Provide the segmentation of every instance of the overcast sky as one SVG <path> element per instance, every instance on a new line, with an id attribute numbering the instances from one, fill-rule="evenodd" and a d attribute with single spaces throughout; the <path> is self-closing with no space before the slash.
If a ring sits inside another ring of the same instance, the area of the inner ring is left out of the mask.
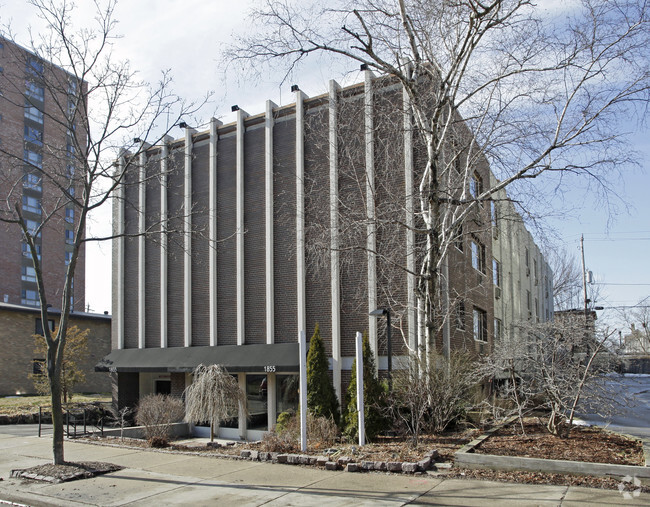
<path id="1" fill-rule="evenodd" d="M 289 83 L 280 84 L 281 74 L 259 83 L 242 82 L 237 75 L 226 73 L 218 66 L 221 48 L 230 40 L 232 32 L 246 29 L 245 16 L 254 2 L 250 0 L 229 1 L 165 0 L 134 0 L 117 4 L 116 17 L 119 21 L 118 32 L 124 37 L 115 43 L 115 50 L 120 57 L 131 60 L 132 69 L 137 69 L 145 80 L 155 82 L 163 69 L 170 69 L 174 78 L 174 90 L 186 99 L 196 99 L 211 91 L 215 94 L 200 114 L 205 123 L 212 115 L 227 123 L 235 119 L 229 107 L 235 103 L 251 114 L 263 113 L 265 100 L 270 99 L 279 105 L 292 102 L 293 96 L 289 91 Z M 602 299 L 596 303 L 607 307 L 633 304 L 650 295 L 650 270 L 648 264 L 650 241 L 650 181 L 645 171 L 628 172 L 615 189 L 630 208 L 613 217 L 607 214 L 606 207 L 590 198 L 581 188 L 572 189 L 564 198 L 574 211 L 555 219 L 548 219 L 549 228 L 556 231 L 560 243 L 571 253 L 579 254 L 579 236 L 584 233 L 587 269 L 593 271 L 596 282 L 602 284 Z M 90 245 L 87 252 L 87 282 L 86 299 L 92 311 L 110 310 L 110 251 L 110 244 Z M 315 60 L 294 80 L 308 96 L 326 93 L 329 79 L 357 81 L 356 65 L 335 67 L 321 59 Z M 28 45 L 27 26 L 38 29 L 39 21 L 34 16 L 33 8 L 21 0 L 0 0 L 0 22 L 3 26 L 10 22 L 18 43 Z M 650 149 L 646 133 L 639 132 L 635 139 L 637 148 L 645 153 L 642 165 L 647 168 Z M 95 217 L 90 226 L 96 234 L 109 225 L 109 215 Z M 80 15 L 91 2 L 80 0 Z M 183 132 L 179 129 L 171 134 L 180 138 Z"/>

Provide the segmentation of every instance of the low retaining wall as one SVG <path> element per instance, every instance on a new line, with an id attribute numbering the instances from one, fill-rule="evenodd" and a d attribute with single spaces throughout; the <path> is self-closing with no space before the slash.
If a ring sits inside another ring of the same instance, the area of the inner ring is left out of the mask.
<path id="1" fill-rule="evenodd" d="M 475 448 L 504 425 L 500 425 L 487 432 L 464 446 L 455 453 L 454 464 L 459 467 L 474 469 L 486 469 L 512 471 L 518 470 L 523 471 L 532 471 L 550 473 L 560 473 L 606 477 L 611 476 L 621 477 L 628 476 L 650 479 L 650 467 L 647 466 L 648 462 L 647 448 L 644 443 L 646 466 L 623 465 L 534 458 L 480 454 L 474 452 Z"/>
<path id="2" fill-rule="evenodd" d="M 129 438 L 144 438 L 144 426 L 134 426 L 132 427 L 125 427 L 124 429 L 118 428 L 104 428 L 103 433 L 104 436 L 116 436 L 118 437 L 123 436 Z M 174 423 L 171 427 L 171 436 L 176 437 L 185 437 L 190 435 L 189 423 L 182 422 L 180 423 Z"/>

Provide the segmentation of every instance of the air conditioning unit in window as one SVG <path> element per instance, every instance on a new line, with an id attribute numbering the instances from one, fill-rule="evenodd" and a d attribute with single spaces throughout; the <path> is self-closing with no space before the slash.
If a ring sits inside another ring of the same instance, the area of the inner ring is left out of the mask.
<path id="1" fill-rule="evenodd" d="M 495 299 L 500 299 L 501 295 L 501 288 L 499 287 L 495 287 L 494 289 Z"/>

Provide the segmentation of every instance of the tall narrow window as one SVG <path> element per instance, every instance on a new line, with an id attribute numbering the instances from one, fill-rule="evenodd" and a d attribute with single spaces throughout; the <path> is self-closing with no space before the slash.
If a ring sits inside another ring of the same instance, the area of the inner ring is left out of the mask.
<path id="1" fill-rule="evenodd" d="M 473 268 L 482 273 L 485 273 L 485 247 L 478 240 L 474 238 L 471 242 L 472 266 Z"/>
<path id="2" fill-rule="evenodd" d="M 464 301 L 461 300 L 456 303 L 455 308 L 455 325 L 458 330 L 465 330 L 465 306 Z"/>
<path id="3" fill-rule="evenodd" d="M 495 342 L 501 340 L 502 336 L 502 322 L 499 318 L 494 318 L 494 338 Z"/>
<path id="4" fill-rule="evenodd" d="M 483 190 L 482 185 L 482 179 L 480 175 L 476 172 L 474 172 L 470 181 L 469 186 L 470 195 L 474 198 L 477 198 L 481 194 Z"/>
<path id="5" fill-rule="evenodd" d="M 501 282 L 500 263 L 495 259 L 493 259 L 493 283 L 495 287 L 499 287 L 501 286 Z"/>
<path id="6" fill-rule="evenodd" d="M 473 310 L 473 336 L 476 341 L 487 342 L 487 314 L 484 310 L 474 307 Z"/>
<path id="7" fill-rule="evenodd" d="M 73 223 L 75 215 L 74 210 L 73 208 L 66 208 L 66 216 L 65 218 L 66 222 L 71 223 Z"/>

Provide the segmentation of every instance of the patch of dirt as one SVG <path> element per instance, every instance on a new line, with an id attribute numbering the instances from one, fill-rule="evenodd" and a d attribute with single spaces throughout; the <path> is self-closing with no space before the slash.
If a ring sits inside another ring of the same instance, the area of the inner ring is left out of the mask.
<path id="1" fill-rule="evenodd" d="M 499 430 L 475 448 L 475 453 L 536 458 L 642 466 L 645 465 L 643 446 L 640 441 L 607 431 L 597 427 L 575 426 L 571 429 L 568 438 L 560 438 L 552 435 L 537 421 L 530 420 L 524 426 L 526 433 L 522 434 L 521 425 L 514 423 Z"/>
<path id="2" fill-rule="evenodd" d="M 69 462 L 64 464 L 49 464 L 39 465 L 25 469 L 13 470 L 11 475 L 13 477 L 57 483 L 65 482 L 75 480 L 89 478 L 123 469 L 123 467 L 109 463 L 97 462 Z"/>

